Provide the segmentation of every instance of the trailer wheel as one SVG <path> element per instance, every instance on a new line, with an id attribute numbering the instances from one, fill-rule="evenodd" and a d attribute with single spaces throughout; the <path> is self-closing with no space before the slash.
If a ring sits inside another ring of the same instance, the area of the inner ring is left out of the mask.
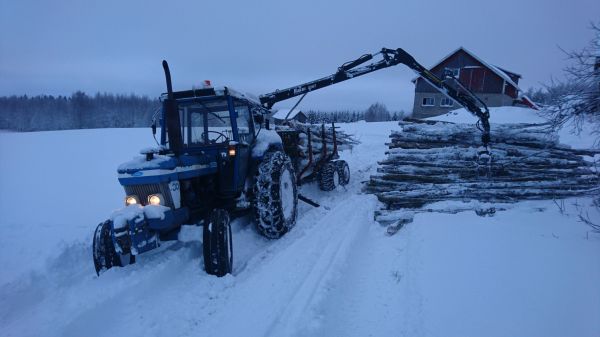
<path id="1" fill-rule="evenodd" d="M 331 191 L 335 189 L 339 184 L 340 177 L 336 166 L 335 162 L 328 162 L 318 171 L 317 177 L 319 188 L 323 191 Z"/>
<path id="2" fill-rule="evenodd" d="M 290 159 L 286 154 L 280 151 L 267 153 L 258 167 L 257 175 L 255 181 L 254 191 L 255 201 L 254 207 L 258 231 L 267 238 L 276 239 L 282 236 L 294 226 L 296 221 L 298 196 L 295 172 Z"/>
<path id="3" fill-rule="evenodd" d="M 96 272 L 98 276 L 103 272 L 115 266 L 122 267 L 126 266 L 126 265 L 135 263 L 135 256 L 131 254 L 118 254 L 111 239 L 110 228 L 113 223 L 109 220 L 108 220 L 98 225 L 95 231 L 93 239 L 93 258 Z"/>
<path id="4" fill-rule="evenodd" d="M 229 215 L 227 211 L 222 209 L 216 209 L 212 211 L 208 220 L 203 227 L 203 250 L 205 270 L 209 274 L 221 277 L 232 272 L 233 260 L 233 254 L 232 235 Z"/>
<path id="5" fill-rule="evenodd" d="M 348 184 L 350 180 L 350 171 L 349 166 L 346 161 L 342 160 L 341 160 L 334 162 L 336 163 L 336 167 L 339 177 L 339 185 L 344 186 Z"/>

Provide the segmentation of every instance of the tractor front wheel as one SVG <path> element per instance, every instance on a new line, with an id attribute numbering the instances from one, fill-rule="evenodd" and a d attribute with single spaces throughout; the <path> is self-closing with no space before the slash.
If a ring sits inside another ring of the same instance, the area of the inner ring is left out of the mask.
<path id="1" fill-rule="evenodd" d="M 93 241 L 93 258 L 96 272 L 98 276 L 103 272 L 115 266 L 122 267 L 126 266 L 126 265 L 135 263 L 135 256 L 130 253 L 126 254 L 119 254 L 117 253 L 111 237 L 111 230 L 112 222 L 108 220 L 98 225 L 95 231 Z"/>
<path id="2" fill-rule="evenodd" d="M 205 222 L 203 230 L 203 250 L 205 269 L 208 274 L 214 275 L 221 277 L 232 272 L 233 260 L 233 254 L 232 235 L 229 215 L 227 211 L 222 209 L 214 209 L 211 214 L 207 222 Z"/>

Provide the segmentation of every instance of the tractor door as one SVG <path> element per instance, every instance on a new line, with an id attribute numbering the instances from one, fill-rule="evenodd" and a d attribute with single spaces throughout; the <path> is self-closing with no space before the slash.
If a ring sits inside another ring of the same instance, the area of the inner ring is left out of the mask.
<path id="1" fill-rule="evenodd" d="M 252 121 L 250 117 L 250 113 L 248 105 L 242 102 L 234 101 L 233 107 L 232 120 L 235 120 L 235 131 L 237 135 L 234 135 L 234 138 L 237 143 L 235 147 L 236 154 L 234 170 L 235 172 L 234 185 L 238 191 L 243 189 L 248 172 L 251 154 L 250 144 L 252 144 L 254 140 L 254 129 Z"/>

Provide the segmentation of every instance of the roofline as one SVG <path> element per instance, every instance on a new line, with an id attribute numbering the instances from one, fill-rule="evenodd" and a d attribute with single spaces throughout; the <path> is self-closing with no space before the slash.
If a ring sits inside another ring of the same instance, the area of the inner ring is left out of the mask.
<path id="1" fill-rule="evenodd" d="M 517 91 L 522 91 L 518 86 L 503 69 L 490 64 L 484 61 L 474 54 L 462 46 L 461 46 L 448 54 L 434 65 L 427 69 L 431 70 L 436 67 L 445 61 L 451 56 L 458 52 L 458 51 L 462 50 L 479 62 L 491 70 L 506 81 L 511 85 L 514 86 Z M 416 80 L 422 76 L 417 76 L 410 81 L 416 84 Z M 519 75 L 510 71 L 506 71 L 516 75 L 518 75 L 520 79 L 522 75 Z M 498 72 L 502 72 L 505 76 L 504 76 Z"/>
<path id="2" fill-rule="evenodd" d="M 505 69 L 501 67 L 497 66 L 494 66 L 497 68 L 501 70 L 506 73 L 509 73 L 518 77 L 518 78 L 522 78 L 522 75 Z"/>
<path id="3" fill-rule="evenodd" d="M 288 120 L 294 119 L 296 117 L 300 114 L 305 115 L 303 116 L 307 117 L 305 113 L 301 110 L 299 109 L 295 109 L 292 111 L 292 109 L 286 108 L 280 108 L 282 109 L 278 109 L 275 113 L 273 113 L 271 117 L 278 120 L 286 120 L 286 118 L 285 118 L 289 113 L 290 115 L 287 117 L 287 121 Z M 286 116 L 281 116 L 281 115 L 285 115 Z M 290 114 L 290 110 L 292 113 Z M 279 117 L 276 116 L 280 115 Z"/>

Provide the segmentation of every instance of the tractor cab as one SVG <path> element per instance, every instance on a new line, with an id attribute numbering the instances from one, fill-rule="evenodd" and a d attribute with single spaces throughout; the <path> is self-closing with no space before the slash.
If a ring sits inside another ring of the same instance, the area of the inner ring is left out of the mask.
<path id="1" fill-rule="evenodd" d="M 252 115 L 258 109 L 262 109 L 259 103 L 228 88 L 224 87 L 220 89 L 209 88 L 186 91 L 174 92 L 172 100 L 163 95 L 163 125 L 161 133 L 161 144 L 168 149 L 176 154 L 183 153 L 192 154 L 212 152 L 218 152 L 224 148 L 236 154 L 238 149 L 249 146 L 255 141 L 256 132 Z"/>
<path id="2" fill-rule="evenodd" d="M 214 177 L 215 187 L 218 196 L 224 198 L 235 197 L 242 192 L 250 165 L 251 148 L 257 136 L 253 115 L 260 115 L 263 109 L 259 103 L 246 96 L 228 88 L 207 88 L 174 92 L 169 95 L 165 94 L 161 97 L 162 103 L 161 154 L 170 156 L 177 161 L 180 180 L 209 175 Z"/>

